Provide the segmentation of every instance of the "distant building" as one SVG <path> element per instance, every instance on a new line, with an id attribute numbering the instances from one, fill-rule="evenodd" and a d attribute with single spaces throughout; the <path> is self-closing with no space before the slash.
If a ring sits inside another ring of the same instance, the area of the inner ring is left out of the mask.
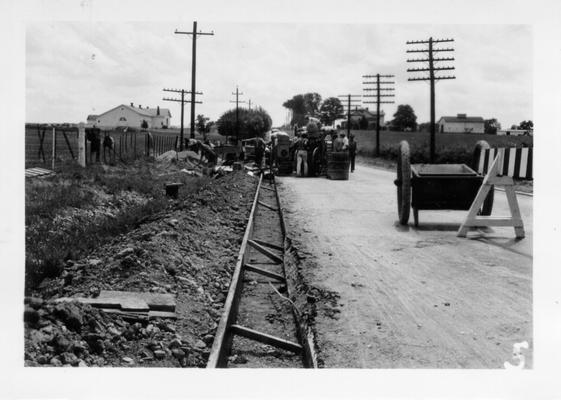
<path id="1" fill-rule="evenodd" d="M 157 107 L 155 108 L 142 108 L 142 106 L 135 107 L 133 103 L 129 105 L 122 104 L 99 115 L 88 115 L 87 120 L 88 125 L 96 125 L 99 127 L 106 127 L 110 128 L 117 127 L 131 127 L 140 128 L 145 120 L 149 128 L 169 128 L 171 116 L 170 109 Z"/>
<path id="2" fill-rule="evenodd" d="M 351 122 L 351 127 L 354 129 L 375 129 L 377 121 L 376 114 L 375 110 L 374 112 L 370 111 L 366 108 L 367 109 L 359 109 L 351 110 L 350 116 Z M 347 118 L 344 118 L 336 120 L 336 126 L 338 125 L 344 130 L 347 126 Z M 380 125 L 382 128 L 385 124 L 384 119 L 385 114 L 383 110 L 380 113 Z"/>
<path id="3" fill-rule="evenodd" d="M 441 117 L 437 124 L 438 126 L 438 131 L 442 133 L 469 133 L 484 134 L 484 119 L 481 117 L 471 117 L 464 114 L 458 114 L 454 117 L 449 116 L 445 116 Z"/>

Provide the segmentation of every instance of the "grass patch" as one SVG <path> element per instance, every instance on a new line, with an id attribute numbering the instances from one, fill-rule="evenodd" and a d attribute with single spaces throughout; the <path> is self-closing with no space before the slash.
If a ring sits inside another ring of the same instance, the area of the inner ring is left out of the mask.
<path id="1" fill-rule="evenodd" d="M 171 170 L 152 162 L 140 161 L 127 165 L 122 165 L 112 168 L 96 165 L 84 169 L 71 163 L 60 169 L 55 177 L 43 180 L 37 179 L 26 182 L 26 292 L 34 288 L 45 278 L 58 276 L 62 271 L 66 260 L 83 257 L 115 236 L 134 229 L 155 214 L 171 209 L 175 203 L 165 196 L 164 184 L 171 181 L 184 183 L 179 200 L 190 193 L 197 192 L 208 179 L 191 177 L 179 172 L 177 167 Z"/>

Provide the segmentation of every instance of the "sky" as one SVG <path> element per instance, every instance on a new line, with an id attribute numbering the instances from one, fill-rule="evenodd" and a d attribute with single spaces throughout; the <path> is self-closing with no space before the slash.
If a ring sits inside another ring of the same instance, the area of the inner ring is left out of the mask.
<path id="1" fill-rule="evenodd" d="M 436 82 L 436 117 L 461 113 L 486 118 L 497 118 L 504 128 L 532 118 L 532 29 L 530 25 L 495 24 L 479 25 L 296 23 L 231 23 L 200 20 L 197 29 L 205 32 L 214 31 L 214 36 L 199 36 L 197 42 L 197 90 L 203 92 L 195 114 L 203 114 L 216 121 L 224 111 L 234 107 L 234 91 L 239 87 L 241 100 L 263 107 L 272 117 L 274 127 L 283 124 L 288 116 L 282 103 L 298 93 L 317 92 L 324 98 L 346 94 L 364 94 L 363 74 L 395 74 L 395 103 L 383 106 L 388 121 L 401 103 L 412 105 L 420 123 L 430 120 L 429 87 L 428 82 L 408 82 L 407 78 L 421 75 L 406 72 L 407 68 L 423 66 L 405 62 L 409 58 L 419 58 L 419 53 L 407 54 L 406 50 L 424 46 L 406 46 L 406 41 L 432 38 L 454 38 L 454 43 L 444 43 L 439 47 L 453 47 L 456 51 L 441 54 L 454 57 L 455 61 L 441 64 L 455 66 L 455 71 L 442 71 L 456 75 L 456 79 Z M 180 125 L 180 103 L 165 102 L 162 97 L 174 94 L 162 92 L 162 88 L 191 89 L 191 36 L 174 34 L 175 30 L 192 31 L 192 23 L 184 22 L 91 22 L 38 21 L 27 23 L 25 33 L 25 116 L 26 122 L 84 122 L 88 114 L 100 114 L 120 104 L 130 104 L 171 109 L 172 125 Z M 190 111 L 186 104 L 185 123 L 189 125 Z"/>

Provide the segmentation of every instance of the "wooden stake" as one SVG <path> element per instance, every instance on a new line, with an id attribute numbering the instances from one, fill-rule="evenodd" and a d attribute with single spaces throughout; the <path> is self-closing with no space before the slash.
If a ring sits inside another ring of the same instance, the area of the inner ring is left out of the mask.
<path id="1" fill-rule="evenodd" d="M 457 236 L 465 238 L 470 227 L 508 226 L 512 226 L 515 231 L 516 238 L 521 238 L 525 237 L 524 227 L 519 207 L 514 189 L 514 182 L 512 178 L 507 176 L 499 176 L 499 168 L 502 164 L 503 154 L 504 149 L 500 149 L 491 166 L 469 210 L 465 221 L 460 227 L 458 231 Z M 488 193 L 493 185 L 503 187 L 507 197 L 509 208 L 511 213 L 511 217 L 502 217 L 480 216 L 477 215 Z"/>
<path id="2" fill-rule="evenodd" d="M 82 121 L 79 125 L 78 142 L 78 163 L 80 166 L 85 167 L 86 165 L 86 143 L 85 130 L 85 126 L 83 122 Z"/>

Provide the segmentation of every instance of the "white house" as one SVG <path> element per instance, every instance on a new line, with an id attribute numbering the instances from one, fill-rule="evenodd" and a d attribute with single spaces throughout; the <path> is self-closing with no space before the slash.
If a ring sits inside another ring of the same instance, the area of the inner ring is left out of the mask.
<path id="1" fill-rule="evenodd" d="M 360 126 L 360 125 L 364 119 L 367 125 L 367 129 L 375 129 L 377 121 L 376 111 L 371 111 L 367 108 L 363 109 L 359 109 L 351 110 L 351 126 Z M 348 121 L 347 117 L 335 120 L 335 126 L 339 125 L 343 130 L 346 126 Z M 383 127 L 385 123 L 384 118 L 386 113 L 382 110 L 380 113 L 380 126 Z"/>
<path id="2" fill-rule="evenodd" d="M 441 117 L 437 124 L 438 124 L 438 131 L 442 133 L 473 133 L 484 134 L 484 119 L 481 117 L 471 117 L 464 114 L 458 114 L 454 117 L 450 116 L 445 116 Z"/>
<path id="3" fill-rule="evenodd" d="M 139 106 L 135 107 L 133 103 L 129 105 L 122 104 L 98 115 L 88 115 L 86 124 L 91 125 L 95 124 L 96 126 L 110 128 L 122 126 L 140 128 L 145 120 L 149 128 L 157 128 L 170 127 L 171 114 L 169 109 L 160 107 L 152 108 Z"/>

